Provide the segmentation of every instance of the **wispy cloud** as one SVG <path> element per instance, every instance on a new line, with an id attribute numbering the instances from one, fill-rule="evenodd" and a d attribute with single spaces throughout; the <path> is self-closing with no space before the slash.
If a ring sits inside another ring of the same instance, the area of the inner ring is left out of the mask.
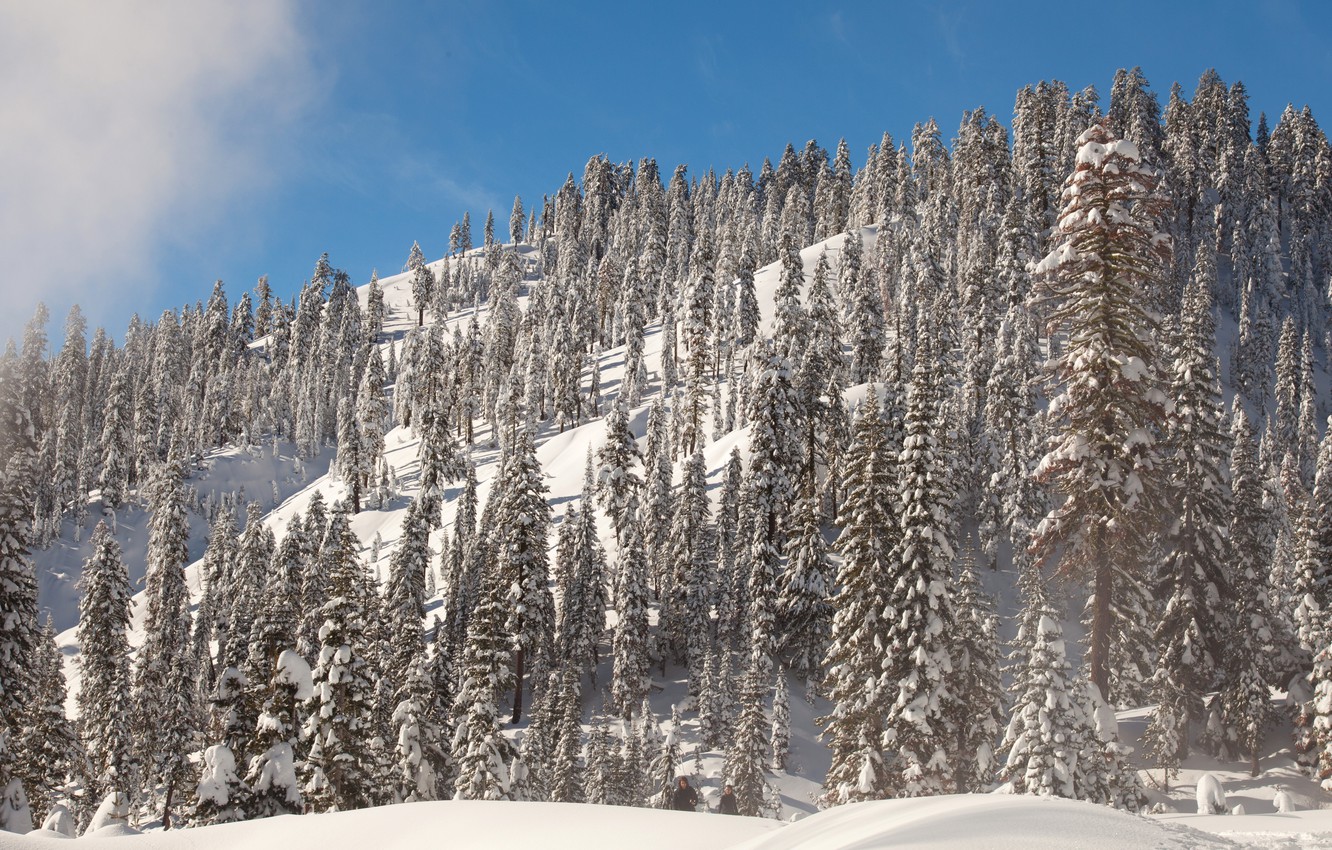
<path id="1" fill-rule="evenodd" d="M 283 134 L 318 95 L 295 0 L 230 0 L 226 3 L 162 3 L 152 0 L 94 3 L 47 0 L 40 3 L 0 3 L 0 164 L 0 254 L 5 264 L 0 290 L 7 303 L 30 310 L 38 296 L 57 305 L 79 300 L 96 321 L 118 288 L 154 284 L 154 260 L 168 244 L 179 244 L 277 176 Z"/>

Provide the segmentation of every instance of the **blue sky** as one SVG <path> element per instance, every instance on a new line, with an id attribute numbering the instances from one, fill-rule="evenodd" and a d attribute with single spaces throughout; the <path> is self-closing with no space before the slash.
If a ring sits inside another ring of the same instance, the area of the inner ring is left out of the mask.
<path id="1" fill-rule="evenodd" d="M 1008 125 L 1016 90 L 1042 79 L 1060 78 L 1076 89 L 1094 83 L 1105 100 L 1115 68 L 1140 65 L 1164 103 L 1174 79 L 1190 92 L 1208 66 L 1249 87 L 1252 115 L 1308 103 L 1326 128 L 1332 121 L 1332 15 L 1322 4 L 1293 2 L 1102 4 L 961 2 L 871 3 L 352 2 L 348 0 L 242 0 L 209 8 L 126 0 L 109 13 L 92 4 L 55 0 L 48 4 L 8 4 L 0 18 L 0 118 L 12 131 L 0 145 L 9 191 L 0 191 L 0 255 L 7 269 L 0 337 L 17 334 L 39 297 L 51 306 L 53 338 L 74 300 L 118 338 L 135 310 L 150 320 L 167 307 L 206 298 L 215 279 L 223 279 L 233 301 L 263 273 L 283 296 L 295 293 L 323 250 L 358 282 L 400 269 L 414 239 L 433 257 L 443 254 L 450 225 L 470 209 L 476 234 L 492 205 L 504 230 L 515 193 L 530 207 L 598 152 L 620 161 L 654 155 L 665 174 L 684 161 L 694 173 L 778 158 L 785 143 L 816 139 L 830 149 L 845 135 L 857 163 L 885 129 L 902 141 L 916 122 L 934 116 L 950 137 L 964 110 L 984 106 Z"/>

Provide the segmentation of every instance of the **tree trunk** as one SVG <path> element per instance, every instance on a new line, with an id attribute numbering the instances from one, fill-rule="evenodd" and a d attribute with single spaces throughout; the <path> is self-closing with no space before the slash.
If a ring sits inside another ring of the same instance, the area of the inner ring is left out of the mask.
<path id="1" fill-rule="evenodd" d="M 511 723 L 516 724 L 520 722 L 523 702 L 523 687 L 525 656 L 525 650 L 520 648 L 514 651 L 515 676 L 516 682 Z"/>
<path id="2" fill-rule="evenodd" d="M 170 829 L 172 824 L 171 817 L 175 780 L 171 778 L 168 782 L 165 790 L 163 816 L 162 818 L 164 831 Z"/>
<path id="3" fill-rule="evenodd" d="M 1098 565 L 1095 575 L 1090 655 L 1090 671 L 1092 683 L 1099 688 L 1102 699 L 1109 701 L 1109 654 L 1111 642 L 1110 630 L 1112 623 L 1111 603 L 1113 588 L 1113 567 L 1104 561 Z M 1093 550 L 1105 555 L 1105 546 L 1092 545 Z"/>

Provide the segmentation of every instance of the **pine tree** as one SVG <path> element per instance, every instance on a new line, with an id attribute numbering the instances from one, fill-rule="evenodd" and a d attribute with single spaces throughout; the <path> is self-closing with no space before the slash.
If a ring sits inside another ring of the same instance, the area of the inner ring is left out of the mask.
<path id="1" fill-rule="evenodd" d="M 1016 639 L 1012 709 L 1000 752 L 1006 756 L 999 778 L 1021 793 L 1076 798 L 1075 776 L 1081 743 L 1082 705 L 1071 678 L 1059 616 L 1050 604 L 1037 578 L 1026 582 L 1023 621 Z"/>
<path id="2" fill-rule="evenodd" d="M 44 821 L 66 787 L 82 790 L 86 788 L 89 778 L 87 771 L 88 762 L 82 741 L 65 713 L 66 682 L 53 627 L 49 619 L 38 636 L 33 654 L 32 685 L 29 700 L 21 719 L 23 730 L 14 742 L 18 765 L 23 776 L 34 821 Z"/>
<path id="3" fill-rule="evenodd" d="M 900 534 L 895 503 L 898 493 L 897 465 L 900 447 L 892 444 L 873 385 L 858 412 L 844 470 L 846 496 L 838 522 L 843 528 L 836 545 L 842 558 L 833 605 L 834 617 L 826 664 L 832 712 L 818 720 L 833 755 L 819 802 L 823 807 L 891 796 L 895 788 L 882 761 L 881 746 L 884 720 L 891 702 L 881 680 L 884 665 L 883 648 L 888 646 L 889 580 L 893 573 L 893 556 Z"/>
<path id="4" fill-rule="evenodd" d="M 177 462 L 169 461 L 157 469 L 152 488 L 145 592 L 147 608 L 143 623 L 144 640 L 135 669 L 132 695 L 134 726 L 138 733 L 135 749 L 144 763 L 144 777 L 150 788 L 160 788 L 163 824 L 170 827 L 173 807 L 183 795 L 195 722 L 192 686 L 195 670 L 190 644 L 189 597 L 183 569 L 189 561 L 188 542 L 189 533 L 181 470 Z"/>
<path id="5" fill-rule="evenodd" d="M 521 719 L 524 679 L 529 663 L 533 672 L 533 682 L 542 681 L 551 661 L 555 624 L 554 600 L 551 593 L 547 542 L 551 511 L 545 496 L 547 491 L 530 430 L 524 427 L 502 472 L 499 490 L 502 495 L 495 518 L 497 533 L 496 547 L 499 577 L 507 589 L 509 613 L 506 626 L 513 650 L 513 666 L 515 681 L 512 722 L 517 723 Z"/>
<path id="6" fill-rule="evenodd" d="M 704 672 L 702 685 L 698 701 L 698 723 L 703 744 L 714 749 L 724 749 L 731 744 L 734 729 L 733 700 L 731 690 L 731 654 L 729 650 L 720 650 L 714 647 L 709 653 Z"/>
<path id="7" fill-rule="evenodd" d="M 578 676 L 567 671 L 562 675 L 557 705 L 559 709 L 558 732 L 551 772 L 553 778 L 549 799 L 553 802 L 584 802 L 584 766 L 579 762 L 583 746 L 583 736 L 581 724 L 582 702 Z"/>
<path id="8" fill-rule="evenodd" d="M 627 527 L 631 520 L 633 507 L 636 503 L 644 482 L 634 468 L 642 461 L 642 455 L 629 428 L 626 404 L 615 404 L 606 418 L 606 440 L 597 453 L 597 493 L 602 508 L 611 520 L 618 542 L 623 546 Z M 654 415 L 658 407 L 654 404 Z"/>
<path id="9" fill-rule="evenodd" d="M 1230 494 L 1223 470 L 1229 451 L 1221 424 L 1221 395 L 1213 364 L 1214 324 L 1211 309 L 1211 280 L 1205 274 L 1196 274 L 1185 295 L 1182 336 L 1175 364 L 1172 392 L 1176 404 L 1168 422 L 1167 443 L 1175 450 L 1165 465 L 1180 513 L 1164 538 L 1166 560 L 1158 574 L 1155 597 L 1167 600 L 1154 637 L 1160 652 L 1151 690 L 1158 706 L 1145 735 L 1146 753 L 1169 772 L 1189 753 L 1189 718 L 1202 716 L 1204 694 L 1213 689 L 1229 636 L 1225 607 L 1231 595 L 1231 582 L 1226 567 L 1231 557 L 1225 529 L 1228 523 Z"/>
<path id="10" fill-rule="evenodd" d="M 776 680 L 773 702 L 770 743 L 772 754 L 772 769 L 777 770 L 786 770 L 790 751 L 790 715 L 789 692 L 785 670 L 779 670 Z"/>
<path id="11" fill-rule="evenodd" d="M 508 765 L 514 755 L 512 746 L 499 730 L 498 697 L 513 686 L 514 677 L 511 654 L 505 628 L 505 588 L 493 567 L 484 578 L 481 599 L 469 623 L 464 651 L 461 683 L 453 711 L 455 732 L 452 744 L 452 760 L 458 771 L 454 789 L 456 799 L 505 799 L 508 793 L 509 779 Z"/>
<path id="12" fill-rule="evenodd" d="M 274 551 L 268 571 L 258 612 L 253 621 L 248 640 L 249 653 L 245 670 L 248 679 L 258 687 L 269 681 L 275 672 L 274 667 L 281 653 L 295 648 L 297 640 L 298 612 L 302 574 L 308 569 L 311 549 L 300 514 L 296 513 L 289 521 L 282 542 Z"/>
<path id="13" fill-rule="evenodd" d="M 794 507 L 786 570 L 781 574 L 777 610 L 782 652 L 793 672 L 807 683 L 807 688 L 821 680 L 822 666 L 831 636 L 834 612 L 829 600 L 833 593 L 834 571 L 821 525 L 822 512 L 814 495 L 807 490 Z"/>
<path id="14" fill-rule="evenodd" d="M 1039 480 L 1053 485 L 1067 497 L 1037 528 L 1034 546 L 1041 564 L 1058 556 L 1060 574 L 1092 582 L 1090 661 L 1091 679 L 1103 694 L 1110 694 L 1110 651 L 1115 635 L 1125 628 L 1113 618 L 1113 603 L 1125 584 L 1139 580 L 1146 554 L 1142 542 L 1157 513 L 1158 452 L 1153 432 L 1164 421 L 1165 397 L 1156 374 L 1155 316 L 1148 312 L 1148 289 L 1161 278 L 1170 256 L 1169 240 L 1157 228 L 1165 205 L 1156 171 L 1144 163 L 1135 144 L 1117 139 L 1104 124 L 1095 125 L 1081 135 L 1076 169 L 1066 182 L 1058 228 L 1058 246 L 1035 268 L 1041 283 L 1034 297 L 1049 305 L 1048 320 L 1069 330 L 1068 342 L 1054 362 L 1060 393 L 1052 402 L 1059 432 L 1038 469 Z"/>
<path id="15" fill-rule="evenodd" d="M 374 805 L 377 792 L 376 762 L 378 753 L 374 752 L 374 684 L 366 656 L 369 650 L 364 569 L 358 558 L 359 543 L 351 530 L 346 507 L 339 502 L 331 516 L 320 558 L 326 562 L 330 583 L 330 597 L 320 610 L 319 654 L 313 674 L 314 694 L 307 707 L 309 717 L 303 735 L 312 743 L 307 763 L 308 779 L 303 790 L 316 811 L 345 811 Z"/>
<path id="16" fill-rule="evenodd" d="M 410 504 L 404 518 L 398 544 L 390 558 L 389 573 L 384 602 L 391 628 L 390 639 L 390 656 L 384 673 L 392 687 L 396 690 L 406 687 L 409 671 L 426 650 L 422 626 L 425 615 L 425 579 L 430 566 L 429 528 L 424 515 L 425 504 L 419 497 Z"/>
<path id="17" fill-rule="evenodd" d="M 741 702 L 742 706 L 734 744 L 727 752 L 724 773 L 734 788 L 739 814 L 746 816 L 760 816 L 767 789 L 765 774 L 770 761 L 767 751 L 769 742 L 765 740 L 768 725 L 763 708 L 765 689 L 757 673 L 752 670 L 746 675 Z"/>
<path id="18" fill-rule="evenodd" d="M 396 799 L 409 802 L 441 799 L 444 795 L 443 781 L 449 774 L 448 757 L 437 720 L 440 713 L 436 698 L 435 684 L 430 675 L 423 649 L 410 664 L 398 693 L 399 700 L 390 720 L 397 729 L 397 780 Z"/>
<path id="19" fill-rule="evenodd" d="M 407 263 L 406 270 L 411 273 L 411 298 L 417 312 L 418 326 L 422 326 L 424 321 L 424 313 L 426 306 L 430 304 L 436 283 L 435 277 L 426 264 L 424 255 L 420 248 L 418 243 L 414 242 Z"/>
<path id="20" fill-rule="evenodd" d="M 958 697 L 954 690 L 955 662 L 948 639 L 956 626 L 951 575 L 953 557 L 949 483 L 934 431 L 939 413 L 939 391 L 933 363 L 927 353 L 917 361 L 908 395 L 905 440 L 899 462 L 901 538 L 894 552 L 895 565 L 888 579 L 895 582 L 888 595 L 889 609 L 895 613 L 886 630 L 886 644 L 891 650 L 883 672 L 884 688 L 898 691 L 885 719 L 885 744 L 898 751 L 892 769 L 897 775 L 898 793 L 907 797 L 945 792 L 954 780 L 946 753 L 951 744 L 950 703 Z"/>
<path id="21" fill-rule="evenodd" d="M 669 575 L 670 596 L 663 600 L 662 615 L 663 629 L 675 656 L 685 661 L 689 672 L 690 694 L 698 694 L 711 631 L 709 613 L 711 589 L 712 550 L 713 546 L 704 457 L 700 447 L 684 463 L 680 490 L 675 501 L 675 509 L 663 556 L 669 563 L 664 571 Z"/>
<path id="22" fill-rule="evenodd" d="M 956 734 L 953 749 L 953 770 L 957 793 L 981 793 L 989 787 L 997 767 L 994 746 L 1002 728 L 1003 694 L 999 665 L 998 636 L 998 619 L 994 612 L 994 601 L 982 590 L 972 557 L 959 557 L 956 572 L 955 623 L 951 653 L 954 659 L 954 710 L 949 722 Z"/>
<path id="23" fill-rule="evenodd" d="M 303 658 L 292 649 L 285 649 L 277 656 L 269 682 L 265 701 L 258 720 L 255 741 L 258 754 L 250 760 L 244 783 L 247 792 L 244 807 L 247 817 L 252 819 L 283 814 L 299 814 L 303 809 L 303 801 L 297 776 L 296 754 L 302 725 L 301 704 L 313 695 L 311 670 Z"/>
<path id="24" fill-rule="evenodd" d="M 631 521 L 617 557 L 616 597 L 614 601 L 617 617 L 613 638 L 613 677 L 611 685 L 611 700 L 624 719 L 630 718 L 634 709 L 647 693 L 649 684 L 647 559 L 644 552 L 641 524 Z"/>
<path id="25" fill-rule="evenodd" d="M 127 701 L 130 679 L 128 633 L 132 592 L 119 545 L 105 522 L 99 522 L 89 541 L 94 552 L 84 564 L 80 580 L 82 592 L 77 638 L 80 649 L 79 730 L 87 749 L 94 795 L 99 797 L 114 791 L 129 793 L 134 789 L 128 788 L 133 734 Z"/>
<path id="26" fill-rule="evenodd" d="M 1233 754 L 1248 753 L 1252 776 L 1258 776 L 1260 749 L 1277 713 L 1271 698 L 1271 686 L 1279 682 L 1276 645 L 1280 636 L 1267 579 L 1275 538 L 1274 520 L 1264 501 L 1264 483 L 1250 424 L 1242 406 L 1237 400 L 1233 413 L 1230 471 L 1233 496 L 1230 508 L 1230 546 L 1234 561 L 1234 590 L 1231 603 L 1231 619 L 1234 624 L 1233 645 L 1245 647 L 1245 651 L 1225 653 L 1225 685 L 1221 694 L 1222 719 L 1226 729 L 1226 744 Z"/>
<path id="27" fill-rule="evenodd" d="M 33 654 L 38 637 L 36 580 L 28 557 L 32 512 L 31 497 L 35 481 L 32 413 L 7 369 L 0 373 L 0 414 L 7 425 L 0 437 L 0 622 L 0 830 L 26 832 L 32 825 L 22 781 L 13 769 L 13 750 L 23 709 L 30 698 Z"/>

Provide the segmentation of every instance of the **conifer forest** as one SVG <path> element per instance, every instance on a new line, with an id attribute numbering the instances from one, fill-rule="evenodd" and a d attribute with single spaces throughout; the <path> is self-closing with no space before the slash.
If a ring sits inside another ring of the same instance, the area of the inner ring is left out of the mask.
<path id="1" fill-rule="evenodd" d="M 1251 116 L 1245 86 L 1210 72 L 1161 96 L 1136 69 L 1118 71 L 1106 93 L 1045 81 L 1019 90 L 1011 115 L 980 108 L 856 151 L 809 141 L 723 170 L 592 157 L 543 198 L 514 198 L 512 210 L 459 211 L 444 257 L 428 257 L 405 233 L 402 257 L 365 283 L 338 269 L 334 244 L 304 282 L 218 283 L 198 301 L 106 331 L 71 309 L 58 333 L 42 307 L 0 357 L 0 826 L 20 833 L 63 817 L 80 833 L 115 820 L 162 829 L 433 800 L 516 800 L 669 808 L 678 776 L 707 787 L 732 784 L 740 814 L 778 817 L 869 800 L 1000 791 L 1078 799 L 1133 812 L 1150 811 L 1199 757 L 1259 778 L 1282 752 L 1319 806 L 1332 803 L 1332 146 L 1308 109 Z"/>

